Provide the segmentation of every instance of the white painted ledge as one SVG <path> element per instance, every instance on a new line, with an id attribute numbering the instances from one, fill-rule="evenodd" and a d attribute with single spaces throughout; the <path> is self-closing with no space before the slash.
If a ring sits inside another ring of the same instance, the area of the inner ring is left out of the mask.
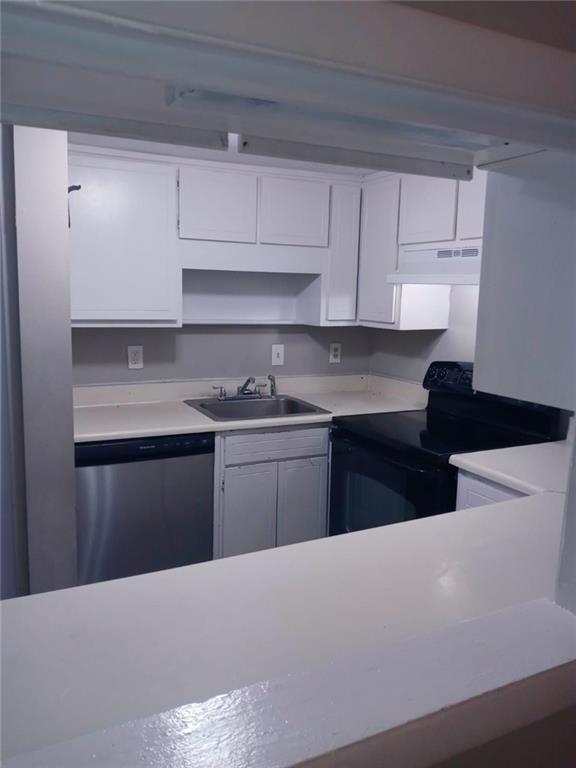
<path id="1" fill-rule="evenodd" d="M 193 766 L 197 768 L 286 768 L 390 730 L 532 676 L 562 666 L 576 659 L 576 617 L 544 599 L 509 608 L 500 612 L 413 637 L 317 667 L 311 671 L 259 683 L 209 699 L 113 727 L 60 744 L 9 759 L 5 768 L 88 768 L 92 766 L 137 766 L 141 768 Z M 442 742 L 435 738 L 421 740 L 419 749 L 413 750 L 411 765 L 425 766 L 527 723 L 525 717 L 547 717 L 547 702 L 520 717 L 517 708 L 504 707 L 495 700 L 491 718 L 450 736 Z"/>
<path id="2" fill-rule="evenodd" d="M 384 664 L 389 649 L 402 648 L 402 642 L 538 598 L 554 599 L 564 502 L 562 494 L 544 494 L 507 502 L 198 565 L 8 601 L 3 604 L 3 638 L 4 747 L 7 756 L 41 748 L 121 723 L 295 674 L 302 676 L 331 660 L 365 656 Z M 494 665 L 486 654 L 486 673 Z"/>

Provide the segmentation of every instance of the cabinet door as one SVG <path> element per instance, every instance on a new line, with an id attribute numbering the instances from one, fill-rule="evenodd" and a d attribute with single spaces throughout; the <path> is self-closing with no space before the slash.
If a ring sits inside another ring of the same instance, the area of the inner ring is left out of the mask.
<path id="1" fill-rule="evenodd" d="M 457 191 L 457 181 L 407 175 L 402 177 L 401 190 L 398 244 L 423 243 L 455 239 L 455 232 Z"/>
<path id="2" fill-rule="evenodd" d="M 328 243 L 330 192 L 330 185 L 326 182 L 307 179 L 272 176 L 261 176 L 260 181 L 259 204 L 259 242 L 269 244 L 327 247 Z"/>
<path id="3" fill-rule="evenodd" d="M 334 321 L 356 319 L 356 314 L 360 213 L 360 187 L 341 184 L 333 184 L 332 189 L 330 235 L 330 262 L 328 284 L 327 319 Z"/>
<path id="4" fill-rule="evenodd" d="M 278 499 L 277 546 L 296 543 L 326 536 L 327 524 L 327 471 L 328 461 L 326 457 L 281 462 L 278 466 Z"/>
<path id="5" fill-rule="evenodd" d="M 524 494 L 517 491 L 470 474 L 465 472 L 459 471 L 458 476 L 458 483 L 456 508 L 457 510 L 487 505 L 522 497 Z"/>
<path id="6" fill-rule="evenodd" d="M 387 275 L 396 269 L 397 261 L 397 239 L 400 184 L 399 177 L 386 177 L 382 179 L 365 185 L 362 191 L 362 202 L 358 294 L 358 320 L 368 322 L 394 324 L 396 316 L 396 300 L 398 289 L 393 285 L 386 282 Z"/>
<path id="7" fill-rule="evenodd" d="M 69 193 L 70 226 L 69 237 L 71 280 L 71 311 L 73 320 L 96 321 L 172 321 L 178 319 L 179 309 L 178 277 L 180 273 L 176 255 L 176 180 L 174 168 L 135 161 L 77 155 L 71 155 L 69 162 L 69 184 L 80 188 Z"/>
<path id="8" fill-rule="evenodd" d="M 256 243 L 257 183 L 257 176 L 252 173 L 239 171 L 183 167 L 179 174 L 179 232 L 181 238 L 220 241 L 245 242 Z"/>
<path id="9" fill-rule="evenodd" d="M 483 237 L 487 174 L 487 171 L 475 170 L 472 182 L 460 181 L 458 185 L 457 239 L 477 239 Z"/>
<path id="10" fill-rule="evenodd" d="M 245 466 L 231 467 L 224 470 L 224 484 L 222 526 L 222 556 L 226 557 L 276 547 L 276 520 L 278 464 L 273 462 Z"/>

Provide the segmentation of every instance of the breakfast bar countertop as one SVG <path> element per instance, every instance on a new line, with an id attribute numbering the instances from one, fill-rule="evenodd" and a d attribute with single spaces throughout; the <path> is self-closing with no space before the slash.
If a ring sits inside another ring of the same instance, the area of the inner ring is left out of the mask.
<path id="1" fill-rule="evenodd" d="M 4 658 L 3 757 L 10 768 L 78 768 L 96 765 L 136 765 L 149 768 L 165 765 L 286 767 L 417 720 L 436 728 L 439 724 L 426 716 L 440 710 L 449 718 L 451 706 L 486 693 L 567 665 L 576 657 L 573 616 L 553 604 L 564 508 L 563 494 L 548 493 L 462 511 L 154 573 L 5 601 L 3 608 L 3 654 Z M 480 722 L 489 729 L 479 734 L 486 741 L 500 734 L 489 723 L 510 730 L 523 724 L 513 713 L 526 712 L 526 693 L 517 707 L 504 703 L 494 717 L 499 699 L 491 699 L 490 717 L 473 718 L 476 739 Z M 531 692 L 532 720 L 550 715 L 550 697 Z M 451 729 L 461 750 L 475 744 L 470 732 L 462 734 L 462 718 Z M 435 740 L 423 735 L 427 758 L 433 743 L 445 750 L 452 743 L 449 733 Z M 449 757 L 451 752 L 434 752 L 437 760 Z M 566 680 L 553 690 L 571 690 Z M 358 600 L 358 581 L 364 585 L 362 599 Z M 489 664 L 494 655 L 503 663 Z"/>

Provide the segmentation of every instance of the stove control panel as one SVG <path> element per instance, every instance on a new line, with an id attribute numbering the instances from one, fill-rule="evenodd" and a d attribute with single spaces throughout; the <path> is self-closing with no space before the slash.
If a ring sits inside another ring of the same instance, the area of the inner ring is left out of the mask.
<path id="1" fill-rule="evenodd" d="M 436 361 L 430 364 L 423 381 L 423 388 L 430 390 L 438 390 L 447 389 L 451 390 L 472 391 L 473 363 L 446 361 Z"/>

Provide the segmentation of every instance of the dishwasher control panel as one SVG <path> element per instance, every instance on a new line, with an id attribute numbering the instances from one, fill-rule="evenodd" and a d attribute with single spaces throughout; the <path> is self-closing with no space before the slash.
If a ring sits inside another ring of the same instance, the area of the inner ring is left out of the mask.
<path id="1" fill-rule="evenodd" d="M 77 443 L 75 447 L 75 466 L 81 466 L 98 465 L 123 462 L 165 458 L 214 452 L 214 433 L 201 433 L 188 435 L 162 436 L 154 438 L 141 438 L 124 440 Z"/>

